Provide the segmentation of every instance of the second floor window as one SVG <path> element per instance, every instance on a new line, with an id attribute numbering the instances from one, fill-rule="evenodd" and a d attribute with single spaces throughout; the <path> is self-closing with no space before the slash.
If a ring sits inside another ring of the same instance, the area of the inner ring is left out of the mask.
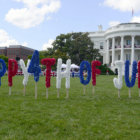
<path id="1" fill-rule="evenodd" d="M 109 46 L 112 47 L 112 42 L 109 42 Z"/>
<path id="2" fill-rule="evenodd" d="M 119 40 L 118 42 L 118 46 L 120 46 L 121 42 Z"/>
<path id="3" fill-rule="evenodd" d="M 137 45 L 140 45 L 140 40 L 137 40 Z"/>
<path id="4" fill-rule="evenodd" d="M 131 45 L 131 40 L 126 40 L 126 45 Z"/>

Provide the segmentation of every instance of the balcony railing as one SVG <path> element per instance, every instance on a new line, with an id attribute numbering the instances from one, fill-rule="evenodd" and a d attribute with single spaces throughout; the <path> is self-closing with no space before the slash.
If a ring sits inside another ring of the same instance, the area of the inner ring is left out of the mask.
<path id="1" fill-rule="evenodd" d="M 135 48 L 140 48 L 140 45 L 135 45 Z"/>
<path id="2" fill-rule="evenodd" d="M 131 45 L 124 45 L 124 48 L 131 48 Z"/>
<path id="3" fill-rule="evenodd" d="M 124 48 L 131 48 L 131 45 L 124 45 Z M 140 48 L 140 45 L 134 45 L 135 48 Z M 115 49 L 117 49 L 121 48 L 121 46 L 115 46 Z M 110 46 L 109 49 L 112 49 L 112 46 Z"/>
<path id="4" fill-rule="evenodd" d="M 115 48 L 121 48 L 121 46 L 115 46 Z M 110 46 L 109 49 L 112 49 L 112 46 Z"/>
<path id="5" fill-rule="evenodd" d="M 115 48 L 121 48 L 121 46 L 115 46 Z"/>

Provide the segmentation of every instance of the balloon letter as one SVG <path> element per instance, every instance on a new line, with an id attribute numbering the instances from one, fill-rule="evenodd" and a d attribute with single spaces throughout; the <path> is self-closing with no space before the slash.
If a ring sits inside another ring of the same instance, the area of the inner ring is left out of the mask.
<path id="1" fill-rule="evenodd" d="M 132 74 L 131 83 L 129 80 L 129 61 L 128 59 L 125 63 L 125 80 L 126 86 L 130 88 L 134 86 L 135 84 L 136 77 L 137 69 L 137 63 L 138 62 L 134 61 L 133 62 Z"/>
<path id="2" fill-rule="evenodd" d="M 138 63 L 138 82 L 139 94 L 139 98 L 140 96 L 140 60 Z"/>
<path id="3" fill-rule="evenodd" d="M 41 60 L 41 64 L 46 65 L 46 88 L 49 88 L 50 86 L 51 72 L 51 66 L 55 64 L 56 60 L 53 58 L 46 58 Z"/>
<path id="4" fill-rule="evenodd" d="M 96 84 L 96 74 L 100 74 L 102 72 L 98 69 L 96 69 L 96 66 L 100 66 L 101 64 L 101 62 L 99 61 L 92 61 L 92 85 L 95 86 Z"/>
<path id="5" fill-rule="evenodd" d="M 140 60 L 138 63 L 138 88 L 140 88 Z"/>
<path id="6" fill-rule="evenodd" d="M 71 60 L 69 59 L 67 60 L 66 65 L 66 70 L 63 72 L 61 72 L 62 59 L 59 58 L 58 60 L 57 67 L 57 73 L 56 84 L 56 88 L 59 89 L 61 88 L 61 79 L 65 77 L 66 78 L 66 82 L 65 85 L 67 89 L 70 88 L 70 72 Z"/>
<path id="7" fill-rule="evenodd" d="M 83 85 L 87 85 L 90 81 L 91 77 L 91 69 L 90 65 L 88 61 L 82 61 L 80 65 L 80 81 Z M 84 80 L 83 71 L 86 70 L 87 70 L 88 76 L 87 74 L 87 78 L 88 79 Z"/>
<path id="8" fill-rule="evenodd" d="M 33 73 L 34 74 L 34 78 L 35 82 L 38 82 L 39 80 L 39 73 L 41 73 L 41 69 L 39 65 L 39 52 L 36 50 L 35 50 L 31 59 L 31 61 L 29 65 L 28 70 L 29 73 Z"/>
<path id="9" fill-rule="evenodd" d="M 8 84 L 11 88 L 12 84 L 12 77 L 16 75 L 18 69 L 18 65 L 16 61 L 17 60 L 11 59 L 9 59 L 8 62 L 8 81 L 9 83 Z"/>
<path id="10" fill-rule="evenodd" d="M 124 65 L 123 61 L 115 61 L 115 64 L 118 69 L 118 78 L 114 78 L 113 80 L 114 84 L 115 87 L 120 90 L 122 88 L 123 80 L 122 82 L 122 77 L 123 63 Z"/>
<path id="11" fill-rule="evenodd" d="M 24 75 L 23 84 L 24 86 L 27 85 L 29 74 L 27 70 L 29 66 L 30 62 L 30 60 L 28 58 L 27 67 L 26 67 L 24 62 L 21 58 L 20 60 L 20 64 L 22 71 Z"/>
<path id="12" fill-rule="evenodd" d="M 5 74 L 6 70 L 6 65 L 3 59 L 0 59 L 1 68 L 0 69 L 0 87 L 1 85 L 1 77 Z"/>

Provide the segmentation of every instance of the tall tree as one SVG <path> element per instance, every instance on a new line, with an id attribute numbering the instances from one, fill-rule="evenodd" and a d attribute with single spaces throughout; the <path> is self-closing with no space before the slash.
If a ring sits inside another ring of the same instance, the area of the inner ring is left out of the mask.
<path id="1" fill-rule="evenodd" d="M 56 37 L 56 39 L 53 44 L 54 48 L 53 46 L 54 53 L 56 51 L 60 51 L 66 54 L 72 61 L 72 63 L 78 64 L 79 65 L 81 61 L 85 60 L 90 61 L 96 59 L 98 58 L 96 57 L 100 57 L 100 54 L 97 49 L 94 49 L 94 45 L 93 43 L 88 36 L 88 33 L 84 33 L 78 32 L 80 33 L 69 33 L 65 35 L 66 34 L 62 34 Z"/>

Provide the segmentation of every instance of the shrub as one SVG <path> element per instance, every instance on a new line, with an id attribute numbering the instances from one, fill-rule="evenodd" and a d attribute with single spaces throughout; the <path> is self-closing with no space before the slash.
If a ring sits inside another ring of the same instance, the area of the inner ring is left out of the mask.
<path id="1" fill-rule="evenodd" d="M 109 75 L 114 75 L 114 73 L 105 63 L 104 65 L 98 66 L 98 69 L 102 70 L 101 71 L 101 75 L 106 75 L 107 74 L 107 70 Z"/>

